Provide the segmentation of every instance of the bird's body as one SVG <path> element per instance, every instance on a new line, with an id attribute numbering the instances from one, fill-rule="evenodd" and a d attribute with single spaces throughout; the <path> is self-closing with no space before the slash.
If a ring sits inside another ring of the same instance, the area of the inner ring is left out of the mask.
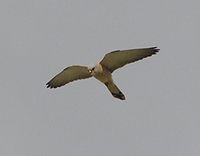
<path id="1" fill-rule="evenodd" d="M 99 62 L 98 65 L 97 63 L 92 71 L 91 69 L 91 74 L 98 80 L 106 85 L 106 86 L 114 97 L 118 98 L 122 100 L 125 100 L 125 96 L 123 94 L 119 89 L 114 83 L 112 77 L 112 73 L 107 69 L 105 68 L 107 67 L 103 67 Z"/>
<path id="2" fill-rule="evenodd" d="M 56 88 L 64 85 L 75 80 L 82 79 L 91 78 L 89 77 L 94 77 L 101 82 L 104 83 L 113 96 L 119 99 L 124 100 L 125 100 L 125 96 L 115 84 L 113 81 L 112 76 L 112 72 L 117 69 L 129 63 L 131 63 L 139 60 L 152 55 L 158 52 L 160 50 L 155 47 L 150 47 L 152 48 L 134 49 L 119 51 L 114 51 L 107 54 L 106 54 L 101 62 L 95 65 L 95 67 L 91 68 L 83 66 L 80 66 L 76 65 L 68 67 L 61 72 L 48 82 L 47 85 L 48 88 Z"/>
<path id="3" fill-rule="evenodd" d="M 98 64 L 95 65 L 94 70 L 91 70 L 92 77 L 93 75 L 95 78 L 103 83 L 108 83 L 106 82 L 112 81 L 112 76 L 109 70 L 108 70 L 104 67 L 102 67 L 102 65 L 98 63 Z"/>

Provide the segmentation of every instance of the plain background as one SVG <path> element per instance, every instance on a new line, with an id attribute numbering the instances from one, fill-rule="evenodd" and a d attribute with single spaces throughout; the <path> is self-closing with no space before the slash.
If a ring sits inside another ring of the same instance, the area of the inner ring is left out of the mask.
<path id="1" fill-rule="evenodd" d="M 200 66 L 199 59 L 200 55 L 199 46 L 200 39 L 199 0 L 85 0 L 0 0 L 0 69 L 1 73 L 0 84 L 0 156 L 119 156 L 200 156 Z M 104 54 L 114 50 L 134 48 L 150 47 L 157 46 L 161 49 L 158 54 L 118 70 L 114 74 L 115 81 L 126 96 L 126 101 L 121 101 L 112 97 L 105 87 L 93 78 L 87 80 L 77 81 L 59 89 L 51 90 L 46 88 L 45 83 L 67 66 L 74 64 L 88 65 L 92 66 L 103 58 Z"/>

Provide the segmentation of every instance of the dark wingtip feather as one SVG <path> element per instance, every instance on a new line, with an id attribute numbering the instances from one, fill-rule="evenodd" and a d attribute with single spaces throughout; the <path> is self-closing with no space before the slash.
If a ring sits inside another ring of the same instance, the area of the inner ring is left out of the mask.
<path id="1" fill-rule="evenodd" d="M 53 86 L 52 86 L 50 82 L 50 80 L 47 84 L 46 82 L 46 87 L 52 89 L 53 88 L 57 88 Z"/>
<path id="2" fill-rule="evenodd" d="M 160 51 L 160 49 L 156 47 L 152 47 L 149 49 L 151 49 L 154 54 L 155 54 Z"/>
<path id="3" fill-rule="evenodd" d="M 46 83 L 46 87 L 49 88 L 50 87 L 48 83 Z"/>

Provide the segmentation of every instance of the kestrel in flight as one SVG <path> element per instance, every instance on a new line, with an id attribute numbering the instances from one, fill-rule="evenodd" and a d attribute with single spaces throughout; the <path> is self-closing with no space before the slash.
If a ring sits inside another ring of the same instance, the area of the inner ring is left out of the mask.
<path id="1" fill-rule="evenodd" d="M 58 74 L 47 83 L 47 88 L 55 88 L 60 87 L 66 84 L 75 80 L 84 79 L 92 77 L 94 77 L 101 82 L 105 84 L 105 85 L 113 96 L 118 99 L 125 100 L 125 96 L 124 95 L 116 85 L 113 81 L 112 77 L 112 73 L 117 69 L 124 66 L 125 65 L 142 59 L 150 56 L 157 53 L 160 50 L 156 47 L 152 47 L 148 48 L 135 49 L 123 50 L 119 50 L 111 52 L 105 55 L 103 59 L 97 64 L 92 68 L 84 66 L 77 65 L 73 65 L 66 68 L 61 72 Z"/>

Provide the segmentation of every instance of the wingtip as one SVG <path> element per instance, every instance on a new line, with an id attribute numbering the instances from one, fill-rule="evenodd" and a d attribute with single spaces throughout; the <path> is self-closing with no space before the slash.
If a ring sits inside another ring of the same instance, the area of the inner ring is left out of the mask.
<path id="1" fill-rule="evenodd" d="M 47 84 L 46 82 L 46 88 L 47 88 L 51 89 L 56 87 L 53 87 L 50 83 L 49 81 Z"/>
<path id="2" fill-rule="evenodd" d="M 161 50 L 157 47 L 153 47 L 150 49 L 152 49 L 154 53 L 156 53 L 160 51 Z"/>
<path id="3" fill-rule="evenodd" d="M 51 89 L 52 87 L 51 86 L 46 84 L 46 88 L 47 88 Z"/>

